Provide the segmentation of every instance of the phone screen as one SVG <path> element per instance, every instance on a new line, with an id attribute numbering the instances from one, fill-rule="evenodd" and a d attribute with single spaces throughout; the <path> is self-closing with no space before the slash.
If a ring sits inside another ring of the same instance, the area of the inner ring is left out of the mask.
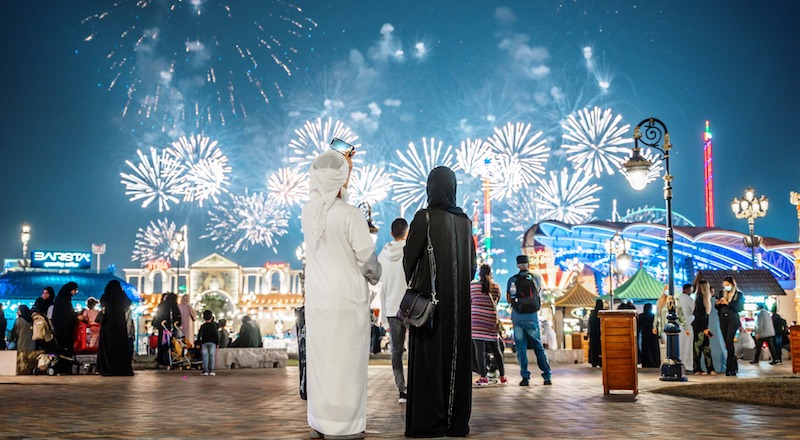
<path id="1" fill-rule="evenodd" d="M 349 154 L 356 149 L 354 146 L 338 138 L 333 138 L 330 144 L 331 148 L 345 155 Z"/>

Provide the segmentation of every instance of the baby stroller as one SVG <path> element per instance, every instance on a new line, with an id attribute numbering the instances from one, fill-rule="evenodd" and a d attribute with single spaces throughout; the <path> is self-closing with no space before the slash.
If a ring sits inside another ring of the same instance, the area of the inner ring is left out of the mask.
<path id="1" fill-rule="evenodd" d="M 33 375 L 47 374 L 47 375 L 51 376 L 55 375 L 55 367 L 59 360 L 59 356 L 55 354 L 42 353 L 37 356 L 37 364 L 32 371 Z"/>
<path id="2" fill-rule="evenodd" d="M 37 346 L 42 348 L 45 352 L 37 356 L 37 363 L 32 372 L 33 375 L 46 374 L 52 376 L 56 374 L 55 367 L 59 360 L 58 351 L 58 345 L 55 337 L 51 320 L 46 315 L 35 312 L 32 314 L 33 322 L 33 330 L 32 339 L 37 342 Z"/>
<path id="3" fill-rule="evenodd" d="M 184 340 L 184 339 L 177 328 L 173 331 L 165 330 L 164 335 L 164 339 L 168 338 L 169 352 L 167 370 L 177 369 L 184 369 L 201 368 L 202 364 L 202 361 L 194 358 L 188 345 Z"/>

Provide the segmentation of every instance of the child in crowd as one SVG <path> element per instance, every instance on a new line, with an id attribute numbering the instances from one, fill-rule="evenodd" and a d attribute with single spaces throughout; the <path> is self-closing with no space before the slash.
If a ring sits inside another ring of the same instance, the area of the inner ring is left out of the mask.
<path id="1" fill-rule="evenodd" d="M 205 322 L 201 326 L 198 333 L 198 342 L 201 346 L 203 371 L 202 376 L 215 376 L 214 368 L 215 362 L 215 355 L 216 349 L 219 344 L 219 327 L 214 321 L 213 313 L 209 310 L 203 311 L 203 318 Z"/>

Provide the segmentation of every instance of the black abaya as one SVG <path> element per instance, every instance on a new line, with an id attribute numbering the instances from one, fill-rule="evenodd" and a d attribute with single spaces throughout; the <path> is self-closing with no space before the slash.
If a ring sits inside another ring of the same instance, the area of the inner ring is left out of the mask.
<path id="1" fill-rule="evenodd" d="M 126 313 L 130 307 L 131 301 L 124 292 L 118 280 L 112 280 L 107 285 L 100 301 L 104 314 L 100 329 L 97 362 L 98 371 L 104 376 L 133 376 L 131 360 L 132 356 L 131 347 L 129 343 Z"/>
<path id="2" fill-rule="evenodd" d="M 181 322 L 181 314 L 177 302 L 177 296 L 173 293 L 167 293 L 156 309 L 156 313 L 153 319 L 153 325 L 158 331 L 157 359 L 160 364 L 165 365 L 169 365 L 169 347 L 170 341 L 164 341 L 165 335 L 165 330 L 175 331 L 175 328 L 180 326 Z"/>
<path id="3" fill-rule="evenodd" d="M 592 367 L 597 367 L 602 365 L 602 359 L 601 332 L 599 315 L 599 311 L 604 309 L 602 300 L 597 300 L 595 306 L 590 315 L 588 322 L 589 346 L 589 351 L 588 355 L 589 361 Z"/>
<path id="4" fill-rule="evenodd" d="M 468 436 L 471 411 L 472 374 L 471 369 L 471 328 L 470 283 L 475 274 L 476 258 L 471 222 L 455 204 L 456 182 L 452 171 L 442 166 L 433 170 L 428 180 L 429 209 L 418 211 L 412 222 L 404 251 L 404 267 L 407 280 L 411 277 L 419 261 L 419 270 L 415 283 L 421 290 L 430 292 L 430 270 L 426 251 L 427 235 L 426 211 L 430 216 L 430 233 L 436 264 L 436 284 L 439 303 L 434 316 L 432 328 L 411 328 L 409 337 L 408 380 L 405 436 L 410 437 Z"/>
<path id="5" fill-rule="evenodd" d="M 55 367 L 56 371 L 60 373 L 66 373 L 71 372 L 74 359 L 74 352 L 75 330 L 77 322 L 77 315 L 73 307 L 72 300 L 72 291 L 78 289 L 78 285 L 73 282 L 69 282 L 62 287 L 55 299 L 54 303 L 52 321 L 55 339 L 60 357 Z"/>
<path id="6" fill-rule="evenodd" d="M 641 339 L 641 352 L 640 361 L 643 368 L 651 368 L 660 367 L 661 363 L 660 354 L 660 348 L 658 335 L 653 333 L 655 315 L 647 310 L 643 313 L 639 314 L 638 323 L 638 329 Z"/>

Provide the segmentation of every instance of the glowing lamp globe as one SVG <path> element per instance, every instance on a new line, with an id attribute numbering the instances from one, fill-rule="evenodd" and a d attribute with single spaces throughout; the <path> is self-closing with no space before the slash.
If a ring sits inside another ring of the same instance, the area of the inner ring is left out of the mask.
<path id="1" fill-rule="evenodd" d="M 738 215 L 741 210 L 740 203 L 741 202 L 737 199 L 739 198 L 733 198 L 735 199 L 731 202 L 731 206 L 732 212 L 736 215 Z"/>
<path id="2" fill-rule="evenodd" d="M 630 266 L 632 261 L 632 257 L 626 252 L 624 252 L 617 257 L 617 265 L 620 272 L 625 272 Z"/>
<path id="3" fill-rule="evenodd" d="M 641 155 L 641 148 L 635 147 L 632 152 L 632 156 L 622 165 L 629 183 L 634 190 L 639 191 L 643 190 L 649 182 L 649 172 L 652 165 L 651 161 L 650 161 Z"/>

